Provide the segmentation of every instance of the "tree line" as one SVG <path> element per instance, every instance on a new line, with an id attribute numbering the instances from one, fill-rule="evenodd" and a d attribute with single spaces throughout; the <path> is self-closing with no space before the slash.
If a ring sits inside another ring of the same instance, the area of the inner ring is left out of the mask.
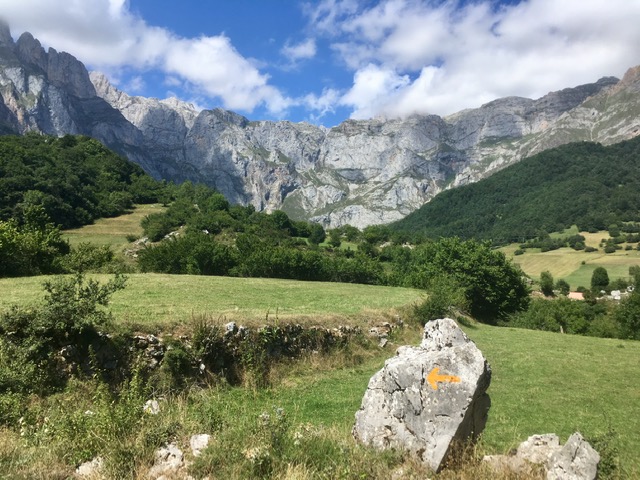
<path id="1" fill-rule="evenodd" d="M 552 149 L 523 160 L 479 182 L 442 192 L 430 202 L 403 219 L 391 225 L 393 230 L 413 235 L 419 233 L 433 238 L 455 236 L 488 240 L 497 245 L 520 243 L 577 225 L 580 231 L 593 231 L 606 230 L 609 226 L 640 221 L 640 137 L 606 147 L 592 142 L 573 143 Z"/>

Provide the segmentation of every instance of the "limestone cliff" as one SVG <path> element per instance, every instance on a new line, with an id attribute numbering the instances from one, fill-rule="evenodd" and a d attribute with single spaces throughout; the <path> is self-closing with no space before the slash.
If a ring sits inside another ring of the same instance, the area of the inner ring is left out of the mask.
<path id="1" fill-rule="evenodd" d="M 0 133 L 36 131 L 56 135 L 69 133 L 93 136 L 140 165 L 159 179 L 202 181 L 221 190 L 230 200 L 268 210 L 283 209 L 295 218 L 310 218 L 332 227 L 348 223 L 360 227 L 397 220 L 424 204 L 442 190 L 478 180 L 529 155 L 570 141 L 591 140 L 609 144 L 636 136 L 640 127 L 640 68 L 631 69 L 622 80 L 609 77 L 595 83 L 553 92 L 537 100 L 515 97 L 504 98 L 446 117 L 416 115 L 405 119 L 346 121 L 331 129 L 303 123 L 256 121 L 219 109 L 201 111 L 175 99 L 162 100 L 130 96 L 112 86 L 102 74 L 88 74 L 84 66 L 69 54 L 44 49 L 28 32 L 14 42 L 7 25 L 0 25 Z"/>

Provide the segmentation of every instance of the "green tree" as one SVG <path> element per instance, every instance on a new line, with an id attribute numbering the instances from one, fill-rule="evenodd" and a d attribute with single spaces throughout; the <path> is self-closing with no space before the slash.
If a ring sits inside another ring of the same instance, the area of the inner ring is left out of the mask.
<path id="1" fill-rule="evenodd" d="M 61 257 L 69 252 L 69 245 L 62 237 L 59 228 L 49 222 L 46 214 L 41 206 L 31 205 L 24 210 L 22 226 L 14 220 L 6 222 L 0 221 L 0 277 L 7 277 L 56 273 L 60 270 L 58 262 Z"/>
<path id="2" fill-rule="evenodd" d="M 621 338 L 640 340 L 640 292 L 636 289 L 630 296 L 623 300 L 621 302 L 614 314 L 614 318 L 620 329 L 620 334 Z"/>
<path id="3" fill-rule="evenodd" d="M 332 247 L 337 248 L 339 248 L 342 242 L 341 241 L 341 237 L 340 230 L 336 229 L 334 229 L 329 232 L 329 243 Z"/>
<path id="4" fill-rule="evenodd" d="M 570 286 L 568 282 L 567 282 L 563 279 L 558 279 L 555 285 L 555 289 L 560 291 L 561 294 L 565 296 L 569 294 L 570 290 Z"/>
<path id="5" fill-rule="evenodd" d="M 325 231 L 321 224 L 314 223 L 309 226 L 311 231 L 309 237 L 309 242 L 314 245 L 318 245 L 324 241 L 326 237 Z"/>
<path id="6" fill-rule="evenodd" d="M 520 269 L 508 260 L 503 253 L 493 250 L 488 242 L 464 241 L 457 238 L 446 238 L 433 242 L 427 242 L 413 249 L 409 260 L 402 259 L 400 263 L 394 264 L 397 276 L 403 278 L 403 285 L 418 288 L 428 288 L 434 278 L 439 275 L 449 275 L 464 288 L 471 314 L 479 320 L 494 324 L 509 314 L 526 308 L 529 300 L 529 292 Z"/>
<path id="7" fill-rule="evenodd" d="M 447 275 L 442 275 L 434 278 L 427 289 L 427 298 L 421 303 L 414 307 L 413 314 L 420 323 L 424 324 L 429 321 L 450 316 L 455 316 L 456 313 L 468 311 L 468 301 L 465 294 L 465 289 L 453 278 Z"/>
<path id="8" fill-rule="evenodd" d="M 554 280 L 552 274 L 548 271 L 543 271 L 540 276 L 540 284 L 541 292 L 546 296 L 553 296 L 554 294 L 553 290 L 554 284 Z"/>
<path id="9" fill-rule="evenodd" d="M 609 284 L 609 278 L 607 270 L 603 267 L 600 266 L 595 268 L 592 274 L 591 281 L 591 289 L 594 293 L 594 294 L 598 295 L 600 291 L 605 291 Z"/>

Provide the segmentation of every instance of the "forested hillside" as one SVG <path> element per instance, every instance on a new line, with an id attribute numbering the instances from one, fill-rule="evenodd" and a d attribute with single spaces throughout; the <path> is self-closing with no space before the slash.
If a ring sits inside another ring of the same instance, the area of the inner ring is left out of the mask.
<path id="1" fill-rule="evenodd" d="M 587 142 L 570 144 L 546 151 L 507 168 L 480 182 L 443 192 L 416 212 L 391 225 L 391 229 L 412 234 L 420 233 L 432 237 L 454 236 L 491 240 L 496 244 L 519 242 L 577 224 L 581 231 L 606 230 L 610 224 L 640 220 L 640 137 L 632 140 L 605 147 L 599 144 Z"/>
<path id="2" fill-rule="evenodd" d="M 63 228 L 75 227 L 87 224 L 98 218 L 120 215 L 137 203 L 156 202 L 166 195 L 166 185 L 151 178 L 140 167 L 109 150 L 96 140 L 86 137 L 68 135 L 60 138 L 35 134 L 22 136 L 0 136 L 0 220 L 19 219 L 27 207 L 37 205 L 42 207 L 49 220 Z"/>

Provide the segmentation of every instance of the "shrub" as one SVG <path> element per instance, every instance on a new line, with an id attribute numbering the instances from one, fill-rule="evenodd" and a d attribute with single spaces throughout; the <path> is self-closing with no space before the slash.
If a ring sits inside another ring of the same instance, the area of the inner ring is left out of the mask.
<path id="1" fill-rule="evenodd" d="M 463 286 L 471 314 L 478 319 L 490 323 L 495 323 L 509 314 L 526 308 L 529 300 L 529 292 L 520 269 L 508 260 L 503 253 L 491 249 L 490 244 L 474 241 L 463 241 L 457 238 L 447 238 L 434 242 L 424 243 L 413 250 L 409 261 L 402 264 L 396 264 L 397 274 L 403 277 L 404 286 L 419 288 L 427 288 L 436 276 L 450 275 L 459 285 Z"/>
<path id="2" fill-rule="evenodd" d="M 32 206 L 25 213 L 25 223 L 20 225 L 15 221 L 0 221 L 0 277 L 6 277 L 58 273 L 60 269 L 57 263 L 61 256 L 69 252 L 69 244 L 62 239 L 60 230 L 48 221 L 48 219 L 41 206 Z"/>
<path id="3" fill-rule="evenodd" d="M 88 360 L 92 342 L 100 337 L 98 329 L 104 327 L 111 319 L 111 315 L 105 309 L 112 294 L 124 287 L 126 279 L 117 275 L 104 286 L 93 280 L 86 280 L 82 274 L 77 274 L 71 278 L 61 277 L 44 283 L 45 294 L 44 306 L 24 309 L 16 307 L 0 314 L 0 334 L 3 338 L 0 348 L 0 354 L 7 357 L 9 366 L 20 367 L 18 376 L 0 373 L 0 394 L 10 391 L 24 393 L 47 393 L 64 384 L 66 377 L 61 372 L 59 357 L 53 353 L 65 348 L 78 359 Z"/>
<path id="4" fill-rule="evenodd" d="M 558 279 L 555 285 L 555 289 L 559 291 L 561 295 L 568 295 L 570 291 L 570 285 L 563 279 Z"/>
<path id="5" fill-rule="evenodd" d="M 636 286 L 636 290 L 628 297 L 622 300 L 614 315 L 614 318 L 619 326 L 621 338 L 640 340 L 640 292 Z"/>
<path id="6" fill-rule="evenodd" d="M 114 254 L 109 245 L 96 245 L 91 243 L 83 242 L 71 248 L 71 252 L 60 260 L 60 264 L 65 271 L 72 272 L 79 272 L 96 271 L 104 267 L 114 260 Z"/>
<path id="7" fill-rule="evenodd" d="M 596 267 L 592 273 L 591 282 L 591 290 L 597 293 L 598 292 L 606 290 L 609 285 L 609 278 L 607 270 L 603 267 Z"/>
<path id="8" fill-rule="evenodd" d="M 459 285 L 454 278 L 446 275 L 435 277 L 427 289 L 427 297 L 421 304 L 417 305 L 413 308 L 413 315 L 422 325 L 431 320 L 447 317 L 455 316 L 456 311 L 465 311 L 469 308 L 464 288 Z"/>
<path id="9" fill-rule="evenodd" d="M 552 274 L 548 271 L 543 271 L 540 276 L 540 284 L 541 292 L 546 296 L 553 296 L 554 294 L 553 292 L 554 282 Z"/>

